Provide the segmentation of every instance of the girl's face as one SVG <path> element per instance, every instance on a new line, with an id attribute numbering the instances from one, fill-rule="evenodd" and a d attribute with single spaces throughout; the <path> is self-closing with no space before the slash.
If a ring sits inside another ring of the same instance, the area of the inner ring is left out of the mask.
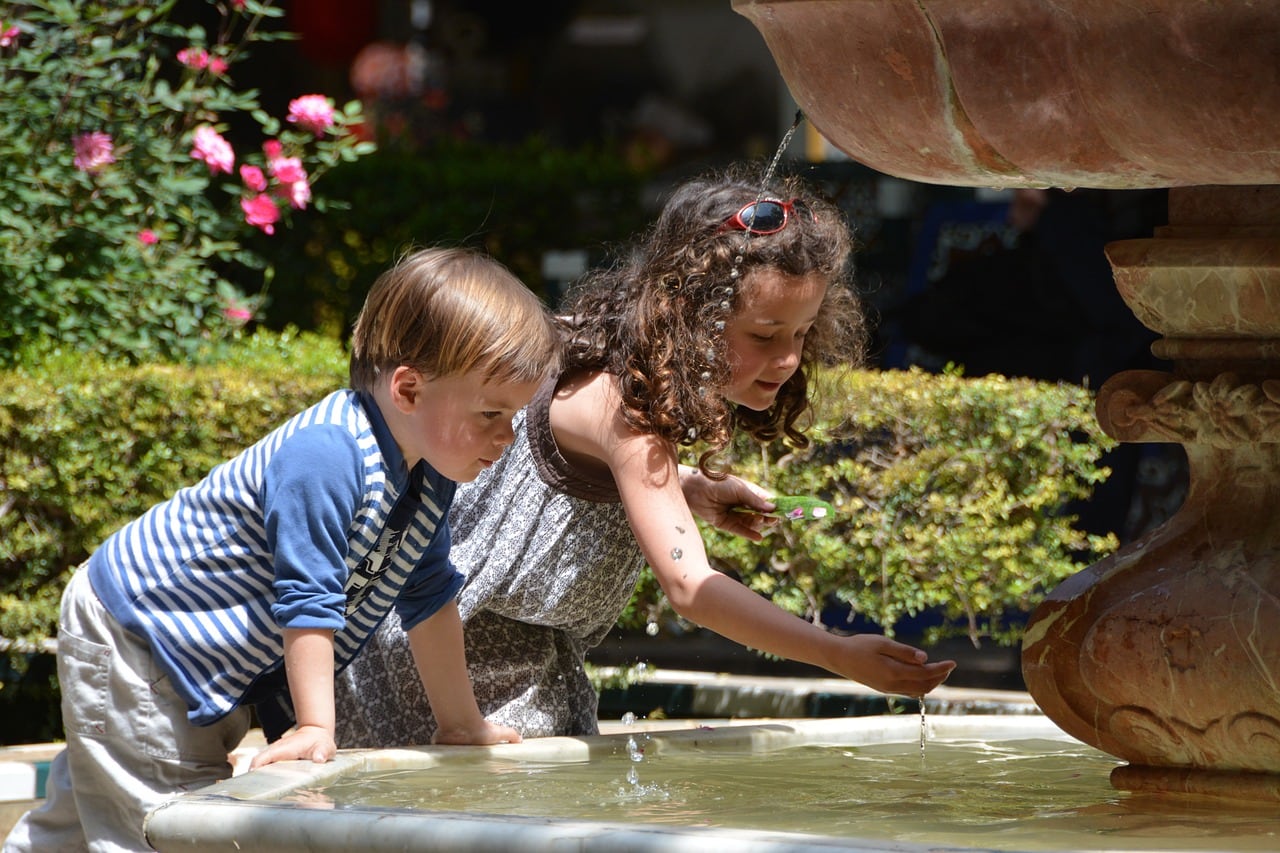
<path id="1" fill-rule="evenodd" d="M 391 393 L 400 415 L 391 425 L 410 469 L 423 457 L 440 474 L 457 482 L 470 482 L 498 459 L 514 437 L 511 421 L 515 413 L 529 402 L 540 383 L 536 381 L 521 384 L 492 382 L 478 372 L 442 378 L 427 378 L 413 368 L 399 367 L 393 375 Z"/>
<path id="2" fill-rule="evenodd" d="M 731 379 L 724 395 L 734 403 L 758 411 L 766 410 L 772 405 L 780 388 L 798 369 L 806 335 L 816 320 L 828 286 L 827 278 L 815 273 L 804 276 L 789 275 L 770 269 L 752 271 L 744 278 L 739 310 L 727 323 L 725 333 L 731 360 Z"/>

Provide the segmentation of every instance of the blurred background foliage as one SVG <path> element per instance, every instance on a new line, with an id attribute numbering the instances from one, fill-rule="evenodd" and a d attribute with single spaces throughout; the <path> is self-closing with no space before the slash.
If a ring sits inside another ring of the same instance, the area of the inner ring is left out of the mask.
<path id="1" fill-rule="evenodd" d="M 537 138 L 506 145 L 440 138 L 412 151 L 393 147 L 336 168 L 325 177 L 326 196 L 335 203 L 321 210 L 300 212 L 273 236 L 258 235 L 252 245 L 273 258 L 274 273 L 262 321 L 275 330 L 289 326 L 344 338 L 373 280 L 407 249 L 423 245 L 464 245 L 482 250 L 499 259 L 553 306 L 562 282 L 544 275 L 543 258 L 549 250 L 591 248 L 601 254 L 608 242 L 624 239 L 645 224 L 650 213 L 638 202 L 646 175 L 629 166 L 621 154 L 603 145 L 571 150 L 552 146 Z"/>

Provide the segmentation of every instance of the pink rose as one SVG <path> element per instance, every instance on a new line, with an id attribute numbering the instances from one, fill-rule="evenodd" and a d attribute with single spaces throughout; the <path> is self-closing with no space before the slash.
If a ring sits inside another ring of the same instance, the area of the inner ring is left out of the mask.
<path id="1" fill-rule="evenodd" d="M 193 136 L 193 146 L 192 157 L 205 163 L 212 174 L 226 173 L 230 174 L 234 164 L 234 153 L 230 144 L 210 126 L 204 125 L 196 129 Z"/>
<path id="2" fill-rule="evenodd" d="M 280 213 L 276 204 L 268 195 L 258 194 L 248 198 L 242 198 L 240 203 L 247 223 L 259 228 L 265 233 L 271 236 L 274 232 L 274 224 L 279 221 Z"/>
<path id="3" fill-rule="evenodd" d="M 159 240 L 158 235 L 151 229 L 143 229 L 137 233 L 137 240 L 144 245 L 155 245 Z"/>
<path id="4" fill-rule="evenodd" d="M 264 142 L 262 147 L 265 155 L 270 161 L 282 157 L 283 147 L 279 140 L 271 139 Z"/>
<path id="5" fill-rule="evenodd" d="M 239 170 L 240 177 L 246 186 L 255 192 L 260 193 L 267 189 L 268 182 L 263 172 L 259 167 L 245 164 L 241 166 Z"/>
<path id="6" fill-rule="evenodd" d="M 299 157 L 282 157 L 269 161 L 268 166 L 272 176 L 282 183 L 289 184 L 307 180 L 307 174 Z"/>
<path id="7" fill-rule="evenodd" d="M 304 180 L 281 184 L 278 190 L 279 194 L 286 198 L 293 209 L 304 209 L 312 197 L 308 183 Z"/>
<path id="8" fill-rule="evenodd" d="M 221 76 L 225 74 L 229 67 L 228 62 L 221 57 L 215 56 L 210 56 L 208 65 L 209 69 L 214 75 Z"/>
<path id="9" fill-rule="evenodd" d="M 252 319 L 253 315 L 252 311 L 246 308 L 238 306 L 227 306 L 222 312 L 224 317 L 231 322 L 237 325 L 242 325 Z"/>
<path id="10" fill-rule="evenodd" d="M 202 48 L 193 48 L 180 49 L 176 55 L 176 57 L 181 64 L 190 68 L 198 70 L 202 70 L 208 66 L 210 61 L 209 54 Z"/>
<path id="11" fill-rule="evenodd" d="M 107 165 L 114 162 L 112 138 L 106 133 L 99 131 L 94 131 L 89 133 L 79 134 L 73 137 L 74 158 L 73 163 L 76 168 L 84 172 L 95 173 L 100 171 Z"/>
<path id="12" fill-rule="evenodd" d="M 296 124 L 303 129 L 311 131 L 315 136 L 320 136 L 330 127 L 334 125 L 334 111 L 327 97 L 320 95 L 304 95 L 289 102 L 287 120 Z"/>
<path id="13" fill-rule="evenodd" d="M 20 30 L 15 24 L 7 28 L 0 29 L 0 48 L 4 48 L 9 47 L 17 43 L 18 38 L 20 34 Z"/>

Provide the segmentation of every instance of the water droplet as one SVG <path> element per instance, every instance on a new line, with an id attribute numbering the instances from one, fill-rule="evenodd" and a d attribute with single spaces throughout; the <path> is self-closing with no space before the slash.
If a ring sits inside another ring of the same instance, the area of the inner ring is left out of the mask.
<path id="1" fill-rule="evenodd" d="M 672 560 L 675 561 L 681 560 L 683 556 L 683 552 L 681 548 L 676 547 L 671 549 L 670 555 Z"/>
<path id="2" fill-rule="evenodd" d="M 649 636 L 656 636 L 659 632 L 659 627 L 657 623 L 652 621 L 646 624 L 646 634 Z"/>
<path id="3" fill-rule="evenodd" d="M 723 331 L 726 325 L 724 321 L 715 321 L 714 325 L 715 331 Z"/>
<path id="4" fill-rule="evenodd" d="M 636 721 L 636 717 L 634 713 L 630 711 L 627 711 L 621 716 L 620 721 L 624 726 L 630 726 L 634 725 Z"/>
<path id="5" fill-rule="evenodd" d="M 637 769 L 633 766 L 629 768 L 626 778 L 628 782 L 633 786 L 638 784 L 639 780 L 639 775 Z"/>

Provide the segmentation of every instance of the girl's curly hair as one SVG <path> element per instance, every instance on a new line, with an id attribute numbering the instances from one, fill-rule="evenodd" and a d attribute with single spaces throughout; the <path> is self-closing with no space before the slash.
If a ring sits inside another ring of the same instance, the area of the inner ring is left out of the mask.
<path id="1" fill-rule="evenodd" d="M 782 438 L 797 448 L 809 443 L 796 423 L 810 406 L 808 374 L 813 365 L 855 365 L 861 361 L 867 339 L 864 313 L 852 287 L 853 236 L 840 210 L 795 177 L 783 176 L 764 187 L 741 166 L 686 181 L 672 192 L 653 225 L 608 266 L 591 273 L 569 292 L 560 320 L 566 342 L 566 371 L 603 370 L 620 377 L 623 417 L 633 429 L 658 435 L 676 445 L 707 444 L 698 467 L 716 477 L 708 462 L 729 444 L 739 427 L 760 442 Z M 727 386 L 731 368 L 724 330 L 726 321 L 751 297 L 751 274 L 764 268 L 795 276 L 821 274 L 830 283 L 817 319 L 806 337 L 799 368 L 780 390 L 773 406 L 762 412 L 732 405 L 718 390 Z M 724 225 L 733 215 L 758 198 L 801 202 L 778 233 L 757 235 Z"/>

